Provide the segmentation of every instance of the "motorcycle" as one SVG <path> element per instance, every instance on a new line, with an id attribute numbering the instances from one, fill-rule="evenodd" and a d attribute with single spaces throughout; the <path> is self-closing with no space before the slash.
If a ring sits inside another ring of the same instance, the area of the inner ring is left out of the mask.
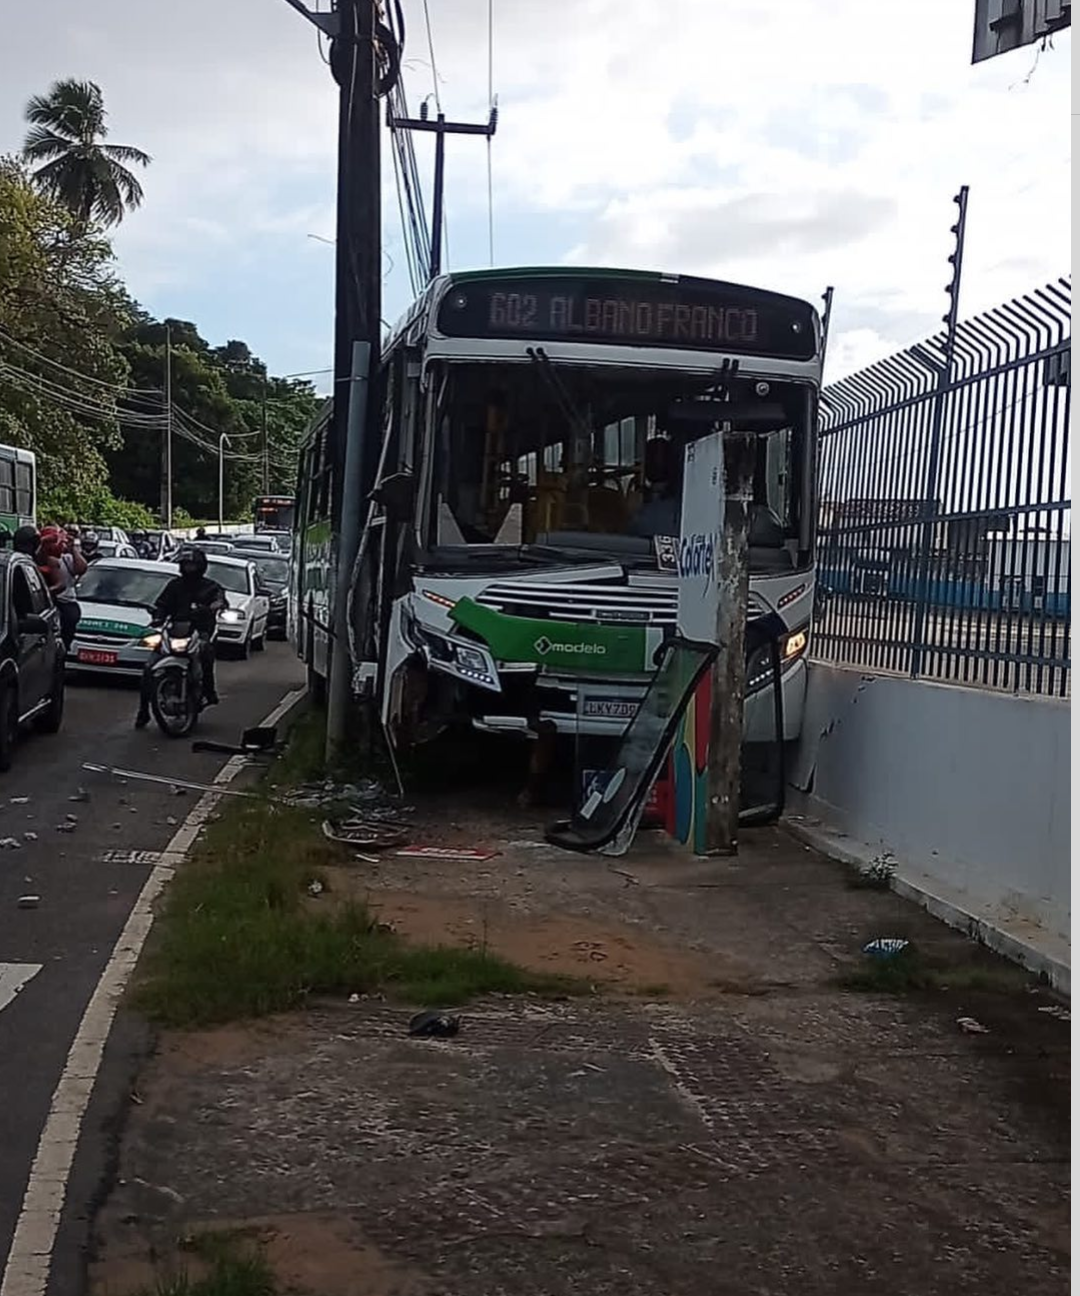
<path id="1" fill-rule="evenodd" d="M 203 676 L 202 653 L 205 636 L 187 622 L 165 622 L 153 637 L 157 639 L 154 658 L 148 667 L 151 675 L 150 708 L 157 725 L 167 737 L 184 738 L 193 731 L 202 707 Z"/>

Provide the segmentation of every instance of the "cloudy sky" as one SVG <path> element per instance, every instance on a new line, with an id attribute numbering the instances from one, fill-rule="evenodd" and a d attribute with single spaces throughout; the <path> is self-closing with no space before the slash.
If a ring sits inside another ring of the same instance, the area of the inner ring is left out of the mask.
<path id="1" fill-rule="evenodd" d="M 494 80 L 501 116 L 493 156 L 496 262 L 607 264 L 712 275 L 818 299 L 827 284 L 836 288 L 830 375 L 846 373 L 934 330 L 944 307 L 953 195 L 962 182 L 971 186 L 962 312 L 969 314 L 1069 271 L 1069 32 L 1040 54 L 1030 47 L 971 68 L 972 0 L 910 0 L 904 5 L 867 4 L 865 0 L 792 0 L 761 6 L 724 0 L 494 0 Z M 134 294 L 154 313 L 193 319 L 213 343 L 241 336 L 280 373 L 316 369 L 331 363 L 333 250 L 318 238 L 333 238 L 336 94 L 311 27 L 282 0 L 32 0 L 8 14 L 0 61 L 0 153 L 20 146 L 24 101 L 59 77 L 94 78 L 104 89 L 115 139 L 152 152 L 144 209 L 127 220 L 115 239 L 122 271 Z M 439 95 L 449 117 L 483 121 L 488 107 L 488 0 L 429 0 Z M 486 265 L 489 257 L 485 142 L 461 137 L 448 144 L 448 240 L 451 267 Z M 383 315 L 394 319 L 410 297 L 391 172 L 384 182 L 386 271 Z M 406 88 L 414 108 L 434 88 L 421 0 L 407 0 Z M 430 139 L 419 136 L 416 149 L 425 181 L 430 171 Z"/>

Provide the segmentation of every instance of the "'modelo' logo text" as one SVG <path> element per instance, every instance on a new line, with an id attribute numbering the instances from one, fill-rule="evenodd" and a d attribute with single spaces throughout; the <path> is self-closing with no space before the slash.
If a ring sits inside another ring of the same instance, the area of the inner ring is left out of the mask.
<path id="1" fill-rule="evenodd" d="M 605 646 L 597 643 L 562 643 L 554 642 L 542 635 L 533 645 L 535 650 L 539 655 L 544 656 L 552 652 L 582 655 L 603 655 L 607 651 Z"/>

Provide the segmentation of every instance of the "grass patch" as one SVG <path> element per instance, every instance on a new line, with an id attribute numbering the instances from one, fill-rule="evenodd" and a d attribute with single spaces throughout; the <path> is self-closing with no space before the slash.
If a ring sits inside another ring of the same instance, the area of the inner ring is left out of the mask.
<path id="1" fill-rule="evenodd" d="M 273 780 L 288 787 L 325 778 L 325 750 L 326 716 L 325 709 L 311 705 L 289 726 L 285 750 L 271 766 Z"/>
<path id="2" fill-rule="evenodd" d="M 913 945 L 909 946 L 890 959 L 877 959 L 866 956 L 858 968 L 846 973 L 839 978 L 840 988 L 860 992 L 898 994 L 934 991 L 966 990 L 993 993 L 1012 993 L 1031 984 L 1031 978 L 1021 969 L 1009 964 L 974 959 L 952 964 L 931 960 Z"/>
<path id="3" fill-rule="evenodd" d="M 327 867 L 348 859 L 348 852 L 322 837 L 319 814 L 271 802 L 234 800 L 223 806 L 220 819 L 210 824 L 170 885 L 134 992 L 136 1005 L 155 1022 L 170 1027 L 200 1027 L 297 1008 L 312 994 L 388 993 L 412 1003 L 453 1007 L 485 993 L 563 995 L 584 988 L 568 978 L 533 973 L 483 951 L 454 947 L 414 945 L 379 927 L 362 904 L 335 905 L 328 889 Z M 307 887 L 316 880 L 324 885 L 323 899 L 311 901 Z M 275 764 L 267 780 L 282 786 L 281 767 Z"/>
<path id="4" fill-rule="evenodd" d="M 206 1234 L 190 1240 L 186 1249 L 198 1255 L 205 1271 L 197 1275 L 185 1272 L 171 1278 L 159 1279 L 153 1288 L 141 1288 L 135 1296 L 277 1296 L 280 1290 L 272 1270 L 261 1252 L 241 1243 L 235 1234 Z"/>

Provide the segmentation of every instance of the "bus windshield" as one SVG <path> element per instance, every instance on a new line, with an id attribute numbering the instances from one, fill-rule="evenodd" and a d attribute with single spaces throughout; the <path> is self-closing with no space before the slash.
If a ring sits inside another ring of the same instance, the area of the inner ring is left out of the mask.
<path id="1" fill-rule="evenodd" d="M 430 548 L 485 545 L 542 546 L 547 550 L 586 551 L 624 560 L 635 555 L 649 562 L 654 537 L 679 535 L 683 454 L 686 444 L 725 423 L 759 432 L 751 518 L 751 565 L 756 571 L 789 570 L 798 561 L 803 477 L 810 469 L 812 403 L 808 386 L 792 382 L 758 383 L 730 380 L 721 391 L 715 377 L 690 375 L 680 370 L 635 370 L 609 366 L 479 363 L 450 364 L 436 412 L 426 540 Z"/>

